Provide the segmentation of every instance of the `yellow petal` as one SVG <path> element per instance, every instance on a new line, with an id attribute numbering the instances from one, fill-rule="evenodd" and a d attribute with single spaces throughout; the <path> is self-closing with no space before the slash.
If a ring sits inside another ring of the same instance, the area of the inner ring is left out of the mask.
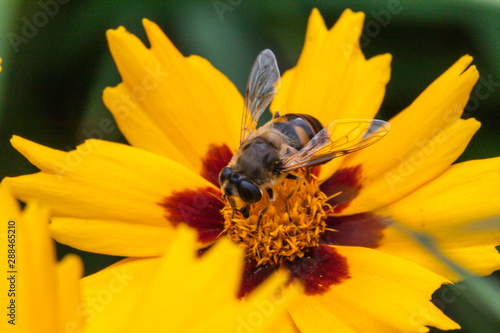
<path id="1" fill-rule="evenodd" d="M 195 56 L 184 58 L 175 47 L 154 23 L 144 19 L 143 23 L 151 44 L 151 49 L 147 49 L 136 37 L 128 33 L 124 28 L 108 31 L 108 39 L 111 51 L 121 75 L 124 85 L 149 119 L 163 134 L 160 140 L 166 138 L 169 142 L 168 147 L 175 146 L 194 169 L 200 171 L 202 167 L 201 159 L 205 157 L 211 144 L 219 145 L 226 144 L 235 149 L 238 143 L 243 99 L 232 83 L 206 60 Z M 137 129 L 124 129 L 129 138 L 139 136 Z M 106 99 L 108 104 L 116 115 L 116 99 Z M 120 122 L 125 126 L 135 126 L 135 121 Z M 115 98 L 119 96 L 121 92 L 115 92 Z M 136 138 L 130 141 L 137 142 Z"/>
<path id="2" fill-rule="evenodd" d="M 60 264 L 56 264 L 56 253 L 48 231 L 48 210 L 35 203 L 28 204 L 24 212 L 20 213 L 17 203 L 4 186 L 0 186 L 0 215 L 5 224 L 4 230 L 0 231 L 0 244 L 4 245 L 5 250 L 9 254 L 0 266 L 7 276 L 1 280 L 0 285 L 5 291 L 2 297 L 2 302 L 6 307 L 12 304 L 14 317 L 6 316 L 1 325 L 3 332 L 61 332 L 67 330 L 79 330 L 83 329 L 81 317 L 76 310 L 79 303 L 79 294 L 78 285 L 82 270 L 81 260 L 74 256 L 65 257 Z M 11 314 L 11 310 L 6 308 L 6 314 Z M 7 321 L 12 319 L 12 324 Z"/>
<path id="3" fill-rule="evenodd" d="M 364 14 L 345 10 L 333 28 L 328 30 L 318 10 L 314 8 L 310 17 L 304 47 L 296 67 L 284 74 L 281 87 L 270 109 L 284 113 L 308 113 L 318 118 L 325 126 L 336 119 L 345 118 L 374 118 L 381 104 L 385 91 L 385 87 L 390 77 L 390 66 L 391 56 L 387 54 L 366 60 L 359 45 L 359 40 L 363 27 Z"/>
<path id="4" fill-rule="evenodd" d="M 18 328 L 25 327 L 26 331 L 39 331 L 50 332 L 58 327 L 57 283 L 55 249 L 48 231 L 48 211 L 37 204 L 33 203 L 27 206 L 21 219 L 17 221 L 17 234 L 18 258 L 17 263 L 18 279 L 17 283 L 18 289 L 17 298 L 18 308 L 17 315 L 19 324 Z M 43 299 L 43 307 L 41 302 Z"/>
<path id="5" fill-rule="evenodd" d="M 494 222 L 500 213 L 500 157 L 482 160 L 470 161 L 453 165 L 436 179 L 428 183 L 406 197 L 377 211 L 378 215 L 386 216 L 414 230 L 428 234 L 437 240 L 441 251 L 455 261 L 470 270 L 482 275 L 489 274 L 493 271 L 500 268 L 500 256 L 494 247 L 499 244 L 500 236 L 500 223 Z M 410 241 L 411 246 L 406 247 L 407 237 L 394 230 L 387 229 L 384 233 L 383 245 L 379 248 L 383 251 L 396 254 L 417 262 L 456 281 L 458 277 L 447 269 L 417 244 Z"/>
<path id="6" fill-rule="evenodd" d="M 78 310 L 81 304 L 79 289 L 80 285 L 80 280 L 83 274 L 83 265 L 79 257 L 75 255 L 69 254 L 58 264 L 57 271 L 57 275 L 58 287 L 57 291 L 58 299 L 58 309 L 59 327 L 58 332 L 74 331 L 83 330 L 83 319 Z"/>
<path id="7" fill-rule="evenodd" d="M 0 218 L 4 221 L 8 221 L 11 219 L 18 218 L 20 214 L 20 209 L 19 204 L 15 198 L 11 195 L 9 187 L 2 184 L 0 187 Z M 4 230 L 2 230 L 2 235 L 4 235 Z"/>
<path id="8" fill-rule="evenodd" d="M 144 149 L 164 156 L 188 167 L 195 168 L 191 163 L 178 148 L 174 141 L 170 140 L 166 135 L 153 121 L 147 114 L 141 105 L 134 100 L 131 93 L 125 85 L 122 83 L 113 88 L 107 87 L 103 93 L 103 101 L 114 117 L 122 133 L 132 146 Z"/>
<path id="9" fill-rule="evenodd" d="M 500 157 L 488 159 L 468 161 L 451 166 L 437 178 L 423 186 L 404 198 L 386 207 L 381 208 L 377 213 L 390 217 L 412 228 L 427 232 L 443 228 L 454 229 L 474 221 L 486 219 L 500 214 Z"/>
<path id="10" fill-rule="evenodd" d="M 60 243 L 65 244 L 84 251 L 99 253 L 110 255 L 130 257 L 144 257 L 161 255 L 172 236 L 173 228 L 166 223 L 162 226 L 149 225 L 139 222 L 128 222 L 108 220 L 99 220 L 55 217 L 51 219 L 50 229 L 54 238 Z"/>
<path id="11" fill-rule="evenodd" d="M 223 239 L 201 257 L 196 256 L 196 233 L 179 226 L 179 231 L 169 245 L 163 257 L 157 259 L 125 260 L 84 279 L 85 301 L 84 313 L 87 313 L 88 332 L 134 332 L 143 331 L 188 332 L 237 331 L 238 327 L 249 326 L 256 332 L 264 332 L 274 319 L 284 315 L 285 307 L 292 299 L 279 299 L 272 295 L 287 279 L 286 273 L 280 272 L 261 285 L 252 295 L 248 302 L 235 299 L 241 279 L 243 254 L 240 249 L 227 239 Z M 257 314 L 262 319 L 256 327 L 253 321 Z M 162 320 L 148 320 L 153 317 Z M 192 320 L 195 313 L 197 320 Z"/>
<path id="12" fill-rule="evenodd" d="M 464 56 L 447 71 L 436 80 L 406 109 L 390 120 L 391 130 L 386 137 L 372 146 L 345 158 L 342 167 L 363 165 L 364 188 L 361 194 L 344 213 L 348 214 L 375 209 L 379 207 L 402 197 L 436 176 L 443 171 L 460 155 L 473 133 L 480 126 L 473 120 L 459 120 L 460 116 L 468 100 L 469 95 L 479 75 L 475 66 L 467 67 L 473 59 L 469 56 Z"/>
<path id="13" fill-rule="evenodd" d="M 15 147 L 43 172 L 14 178 L 5 178 L 3 182 L 10 185 L 14 193 L 23 201 L 35 198 L 49 207 L 54 215 L 72 217 L 117 220 L 136 222 L 153 225 L 165 225 L 165 211 L 157 204 L 177 190 L 204 188 L 212 185 L 200 176 L 177 163 L 156 154 L 126 145 L 97 140 L 87 140 L 74 151 L 64 152 L 48 148 L 15 136 L 11 141 Z"/>
<path id="14" fill-rule="evenodd" d="M 328 292 L 323 295 L 303 297 L 291 311 L 292 316 L 300 330 L 311 332 L 323 332 L 335 327 L 340 332 L 428 332 L 427 325 L 443 329 L 456 329 L 460 327 L 446 316 L 430 302 L 432 293 L 443 283 L 448 282 L 444 278 L 414 263 L 371 249 L 359 247 L 336 247 L 339 253 L 347 257 L 351 278 L 338 285 L 332 286 Z"/>
<path id="15" fill-rule="evenodd" d="M 383 146 L 377 152 L 381 157 L 371 156 L 389 167 L 381 174 L 373 174 L 369 166 L 374 163 L 366 161 L 368 165 L 362 164 L 362 186 L 359 194 L 341 214 L 347 215 L 370 211 L 391 203 L 414 191 L 429 181 L 437 177 L 451 165 L 464 151 L 475 132 L 479 129 L 480 125 L 477 121 L 471 118 L 466 120 L 458 119 L 439 131 L 439 134 L 424 141 L 415 140 L 411 149 L 405 148 L 400 151 L 393 151 L 394 156 L 387 156 Z M 347 167 L 355 163 L 366 163 L 355 157 L 356 162 L 347 161 L 342 167 Z M 394 141 L 390 131 L 387 139 Z M 361 150 L 358 154 L 364 156 L 375 152 L 365 154 Z M 386 137 L 372 147 L 377 145 L 386 139 Z M 426 142 L 422 144 L 418 142 Z"/>
<path id="16" fill-rule="evenodd" d="M 439 250 L 450 259 L 470 271 L 480 275 L 487 275 L 495 270 L 500 269 L 500 256 L 498 252 L 495 248 L 500 238 L 500 233 L 497 228 L 495 231 L 489 230 L 481 232 L 469 233 L 451 230 L 447 233 L 435 238 Z M 419 264 L 436 273 L 441 275 L 454 282 L 463 280 L 463 277 L 451 270 L 440 260 L 415 240 L 394 227 L 389 227 L 384 230 L 384 236 L 377 250 L 391 254 Z"/>
<path id="17" fill-rule="evenodd" d="M 276 333 L 299 333 L 299 332 L 295 324 L 287 310 L 286 313 L 281 316 L 281 318 L 278 317 L 275 321 L 271 319 L 272 325 L 269 329 L 263 331 L 263 332 Z M 260 312 L 265 316 L 269 313 L 266 308 L 262 308 L 262 306 L 259 308 L 255 308 L 254 311 L 256 310 Z M 274 310 L 270 305 L 269 308 L 272 310 Z M 273 311 L 272 314 L 274 315 L 276 311 Z M 261 310 L 264 309 L 265 313 Z M 252 315 L 251 311 L 249 315 Z M 297 295 L 297 300 L 299 297 Z M 255 314 L 252 316 L 255 317 Z M 243 325 L 240 326 L 243 327 Z M 269 298 L 272 299 L 274 298 Z"/>
<path id="18" fill-rule="evenodd" d="M 83 316 L 86 326 L 86 333 L 93 332 L 123 332 L 132 313 L 132 310 L 141 299 L 150 281 L 154 276 L 159 267 L 160 259 L 155 257 L 154 259 L 125 259 L 92 275 L 86 277 L 81 280 L 82 296 L 82 302 L 80 306 L 79 311 Z"/>
<path id="19" fill-rule="evenodd" d="M 189 322 L 186 317 L 191 317 L 191 313 L 197 313 L 196 308 L 192 308 L 188 311 L 179 311 L 193 297 L 193 293 L 201 295 L 203 291 L 198 289 L 202 284 L 199 280 L 205 279 L 213 283 L 212 278 L 217 271 L 205 272 L 207 276 L 197 276 L 197 270 L 195 264 L 196 256 L 193 247 L 196 237 L 191 233 L 182 233 L 171 244 L 158 268 L 157 274 L 151 280 L 141 299 L 143 304 L 137 303 L 133 310 L 134 316 L 127 325 L 125 331 L 129 332 L 146 331 L 181 331 L 182 323 Z M 227 282 L 230 290 L 237 287 L 233 286 L 234 272 L 230 270 Z M 166 319 L 161 321 L 144 321 L 145 310 L 149 317 Z M 214 289 L 220 292 L 222 284 L 213 284 Z M 222 296 L 212 294 L 208 296 L 203 294 L 205 299 L 211 296 Z M 166 299 L 170 301 L 166 304 L 162 304 Z M 227 254 L 229 258 L 235 252 Z M 182 284 L 188 288 L 179 288 Z M 165 314 L 170 314 L 169 319 Z M 210 289 L 205 291 L 210 293 Z"/>

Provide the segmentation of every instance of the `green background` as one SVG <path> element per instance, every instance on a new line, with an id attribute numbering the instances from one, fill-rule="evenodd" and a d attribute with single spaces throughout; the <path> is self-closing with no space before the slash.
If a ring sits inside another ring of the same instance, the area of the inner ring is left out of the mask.
<path id="1" fill-rule="evenodd" d="M 476 108 L 471 101 L 466 110 L 466 117 L 476 117 L 483 125 L 459 161 L 500 156 L 500 1 L 260 1 L 240 0 L 202 1 L 92 1 L 64 0 L 40 27 L 27 38 L 23 37 L 23 25 L 41 18 L 42 4 L 52 1 L 35 1 L 0 1 L 0 56 L 3 60 L 0 80 L 0 178 L 38 171 L 10 146 L 9 139 L 15 134 L 54 148 L 65 150 L 72 149 L 85 138 L 83 131 L 99 128 L 99 121 L 113 118 L 101 102 L 104 87 L 117 85 L 120 79 L 106 43 L 105 31 L 123 25 L 147 44 L 141 18 L 148 18 L 159 25 L 184 55 L 197 54 L 206 58 L 234 82 L 240 91 L 244 90 L 249 69 L 256 55 L 265 48 L 271 48 L 277 56 L 281 72 L 294 66 L 302 48 L 309 14 L 314 7 L 318 8 L 330 28 L 345 8 L 366 12 L 365 38 L 362 49 L 367 57 L 385 53 L 393 54 L 391 79 L 378 118 L 388 119 L 406 107 L 436 78 L 464 54 L 472 55 L 483 79 L 498 84 L 492 86 L 490 95 L 480 100 Z M 500 326 L 498 278 L 493 275 L 437 290 L 435 299 L 446 299 L 444 311 L 463 326 L 463 332 L 496 332 Z M 117 259 L 78 252 L 84 256 L 87 275 Z M 117 129 L 104 135 L 106 140 L 126 142 Z M 391 5 L 401 11 L 385 17 Z M 60 256 L 72 249 L 58 246 Z"/>

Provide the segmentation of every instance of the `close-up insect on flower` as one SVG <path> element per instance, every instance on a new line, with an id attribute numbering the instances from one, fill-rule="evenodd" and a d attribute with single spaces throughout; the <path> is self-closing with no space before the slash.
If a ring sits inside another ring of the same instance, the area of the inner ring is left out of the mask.
<path id="1" fill-rule="evenodd" d="M 258 203 L 262 198 L 264 188 L 270 205 L 275 199 L 275 192 L 273 188 L 281 184 L 285 179 L 302 180 L 302 178 L 290 172 L 304 168 L 310 173 L 309 167 L 323 164 L 334 158 L 348 154 L 373 144 L 387 134 L 390 124 L 384 121 L 378 120 L 343 119 L 334 121 L 324 128 L 314 116 L 306 114 L 287 114 L 280 117 L 277 111 L 274 119 L 257 130 L 258 120 L 275 95 L 279 86 L 279 70 L 273 52 L 265 49 L 257 58 L 250 74 L 245 95 L 245 105 L 241 131 L 240 146 L 227 166 L 223 168 L 219 175 L 219 182 L 222 188 L 223 197 L 228 201 L 233 209 L 243 212 L 245 218 L 249 217 L 250 204 Z M 268 210 L 268 205 L 259 214 L 257 225 L 258 230 L 260 220 Z M 288 205 L 285 199 L 286 212 L 289 216 Z M 287 200 L 294 194 L 294 190 L 287 196 Z M 310 175 L 306 175 L 305 181 L 309 182 Z"/>
<path id="2" fill-rule="evenodd" d="M 208 330 L 310 332 L 420 332 L 461 329 L 461 322 L 448 314 L 436 298 L 436 292 L 473 275 L 484 276 L 500 269 L 500 255 L 496 248 L 500 243 L 500 156 L 457 162 L 481 124 L 463 114 L 480 76 L 472 57 L 464 54 L 453 63 L 401 111 L 392 117 L 380 111 L 391 75 L 391 54 L 366 57 L 362 48 L 365 14 L 346 9 L 330 29 L 318 9 L 311 9 L 303 47 L 296 64 L 281 75 L 278 51 L 263 44 L 249 62 L 240 63 L 247 80 L 243 94 L 224 74 L 199 55 L 184 56 L 156 23 L 143 19 L 147 43 L 121 26 L 105 34 L 122 82 L 104 89 L 102 98 L 127 143 L 110 142 L 102 137 L 109 124 L 102 124 L 100 133 L 62 151 L 15 134 L 10 142 L 39 172 L 5 177 L 1 184 L 22 202 L 39 204 L 50 212 L 50 235 L 59 243 L 81 251 L 126 258 L 81 279 L 83 302 L 76 312 L 84 331 L 149 331 L 186 328 L 195 331 Z M 131 281 L 117 287 L 116 269 L 134 272 Z M 496 302 L 484 302 L 495 317 Z M 125 321 L 122 314 L 140 317 Z M 226 260 L 228 278 L 222 272 Z M 213 320 L 205 314 L 213 309 Z M 199 296 L 201 305 L 192 305 Z"/>

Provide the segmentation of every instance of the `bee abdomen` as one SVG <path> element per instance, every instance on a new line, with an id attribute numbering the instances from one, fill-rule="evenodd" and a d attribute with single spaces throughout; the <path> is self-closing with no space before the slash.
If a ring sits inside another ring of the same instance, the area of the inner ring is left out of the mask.
<path id="1" fill-rule="evenodd" d="M 290 138 L 292 147 L 299 150 L 313 138 L 323 127 L 321 123 L 317 119 L 312 116 L 304 114 L 286 114 L 273 120 L 272 121 L 272 126 L 285 135 Z"/>

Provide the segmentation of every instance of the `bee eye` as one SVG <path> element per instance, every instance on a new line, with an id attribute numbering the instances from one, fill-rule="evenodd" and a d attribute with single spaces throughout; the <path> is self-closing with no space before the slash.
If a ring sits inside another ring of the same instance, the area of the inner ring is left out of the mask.
<path id="1" fill-rule="evenodd" d="M 222 183 L 228 180 L 232 173 L 232 170 L 228 167 L 224 167 L 226 168 L 223 168 L 219 175 L 219 182 L 222 186 Z"/>
<path id="2" fill-rule="evenodd" d="M 250 204 L 253 203 L 260 201 L 262 197 L 262 192 L 260 188 L 254 184 L 244 179 L 239 183 L 238 188 L 238 190 L 240 198 L 245 202 Z"/>

